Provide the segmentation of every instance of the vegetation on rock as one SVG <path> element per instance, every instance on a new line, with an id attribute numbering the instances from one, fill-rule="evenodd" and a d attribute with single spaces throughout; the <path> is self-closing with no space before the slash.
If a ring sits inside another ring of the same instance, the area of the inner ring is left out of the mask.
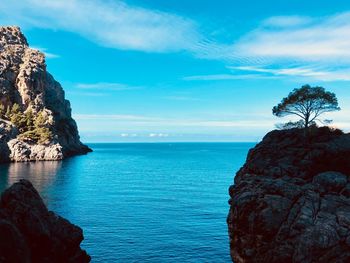
<path id="1" fill-rule="evenodd" d="M 301 118 L 298 122 L 289 122 L 279 127 L 283 129 L 298 128 L 304 128 L 307 133 L 309 126 L 316 126 L 318 122 L 327 123 L 331 122 L 328 120 L 320 121 L 319 116 L 323 114 L 323 113 L 340 110 L 338 106 L 338 102 L 335 94 L 327 91 L 322 87 L 312 87 L 309 85 L 305 85 L 298 89 L 295 89 L 276 106 L 272 110 L 273 114 L 279 117 L 283 117 L 289 115 L 295 115 Z"/>
<path id="2" fill-rule="evenodd" d="M 5 106 L 1 104 L 0 107 L 0 118 L 10 121 L 14 125 L 18 128 L 19 134 L 18 138 L 24 141 L 33 142 L 41 144 L 46 144 L 50 142 L 53 138 L 53 134 L 47 126 L 47 118 L 42 110 L 35 115 L 31 109 L 29 109 L 23 112 L 18 104 L 14 103 L 12 107 L 8 106 L 5 112 Z"/>

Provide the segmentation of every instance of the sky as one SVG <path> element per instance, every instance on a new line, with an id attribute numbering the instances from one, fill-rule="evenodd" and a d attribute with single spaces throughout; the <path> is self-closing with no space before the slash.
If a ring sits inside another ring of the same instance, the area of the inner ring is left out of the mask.
<path id="1" fill-rule="evenodd" d="M 107 0 L 0 0 L 0 25 L 19 25 L 26 36 L 31 47 L 45 52 L 48 71 L 61 83 L 72 106 L 73 114 L 84 142 L 103 142 L 226 141 L 257 142 L 278 123 L 287 122 L 290 118 L 277 118 L 272 115 L 271 109 L 292 90 L 306 84 L 323 86 L 337 95 L 341 111 L 325 115 L 325 119 L 334 119 L 333 126 L 350 132 L 350 2 L 343 0 L 294 1 L 272 0 Z"/>

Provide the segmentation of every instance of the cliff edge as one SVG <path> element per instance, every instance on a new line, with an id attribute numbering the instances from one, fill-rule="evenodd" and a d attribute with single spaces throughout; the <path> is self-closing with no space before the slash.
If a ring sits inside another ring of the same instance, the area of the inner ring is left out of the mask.
<path id="1" fill-rule="evenodd" d="M 27 40 L 18 27 L 9 26 L 0 28 L 0 162 L 44 160 L 59 160 L 71 155 L 87 153 L 91 150 L 80 142 L 77 126 L 71 115 L 71 109 L 69 101 L 65 99 L 64 91 L 59 83 L 46 71 L 45 56 L 40 51 L 29 48 Z"/>
<path id="2" fill-rule="evenodd" d="M 235 263 L 246 262 L 266 262 L 270 263 L 279 262 L 350 262 L 350 135 L 324 127 L 311 130 L 309 141 L 305 140 L 302 130 L 295 129 L 278 131 L 273 131 L 267 134 L 262 141 L 250 150 L 245 164 L 237 173 L 233 185 L 229 188 L 230 200 L 230 209 L 227 220 L 230 239 L 230 245 L 231 257 Z"/>
<path id="3" fill-rule="evenodd" d="M 2 193 L 0 204 L 0 262 L 26 263 L 35 262 L 42 263 L 46 262 L 59 263 L 64 262 L 85 263 L 90 262 L 90 257 L 85 251 L 80 248 L 80 244 L 83 239 L 83 235 L 82 230 L 65 219 L 48 210 L 47 209 L 38 193 L 34 188 L 29 181 L 23 180 L 14 184 Z"/>

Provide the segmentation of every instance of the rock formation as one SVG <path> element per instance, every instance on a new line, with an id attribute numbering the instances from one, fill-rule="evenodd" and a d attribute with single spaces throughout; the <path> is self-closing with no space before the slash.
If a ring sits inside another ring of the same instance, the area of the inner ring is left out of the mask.
<path id="1" fill-rule="evenodd" d="M 85 251 L 80 248 L 80 244 L 83 239 L 82 230 L 65 219 L 48 210 L 47 209 L 38 193 L 33 187 L 29 181 L 23 180 L 13 185 L 2 194 L 0 204 L 0 262 L 27 263 L 33 262 L 40 263 L 48 262 L 53 263 L 70 262 L 81 263 L 90 262 L 90 257 Z"/>
<path id="2" fill-rule="evenodd" d="M 30 136 L 35 138 L 33 131 L 27 131 L 28 136 L 20 136 L 21 130 L 10 119 L 0 118 L 0 162 L 17 161 L 46 160 L 59 160 L 70 155 L 87 153 L 91 150 L 80 142 L 77 126 L 71 115 L 71 109 L 69 101 L 65 99 L 64 91 L 61 86 L 46 70 L 45 58 L 44 54 L 39 51 L 29 48 L 26 38 L 21 32 L 19 27 L 0 27 L 0 105 L 4 110 L 12 108 L 15 104 L 19 105 L 19 112 L 25 114 L 42 115 L 45 121 L 41 128 L 53 135 L 44 142 L 39 143 L 35 140 L 31 140 Z"/>
<path id="3" fill-rule="evenodd" d="M 350 135 L 324 127 L 312 129 L 308 141 L 303 135 L 303 131 L 297 129 L 269 132 L 257 146 L 250 150 L 245 164 L 237 173 L 233 184 L 228 191 L 231 197 L 229 202 L 231 206 L 227 220 L 229 229 L 231 256 L 235 263 L 246 262 L 266 262 L 270 263 L 279 262 L 336 262 L 341 263 L 350 262 Z"/>

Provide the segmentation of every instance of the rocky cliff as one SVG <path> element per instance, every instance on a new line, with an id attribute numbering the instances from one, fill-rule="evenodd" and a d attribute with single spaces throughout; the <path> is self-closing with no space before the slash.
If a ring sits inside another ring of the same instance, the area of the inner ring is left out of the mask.
<path id="1" fill-rule="evenodd" d="M 311 130 L 309 141 L 305 139 L 301 130 L 270 131 L 256 147 L 250 150 L 245 164 L 238 172 L 229 191 L 231 198 L 229 202 L 231 206 L 227 220 L 229 230 L 231 255 L 234 262 L 266 262 L 270 263 L 279 262 L 350 262 L 350 135 L 324 128 Z"/>
<path id="2" fill-rule="evenodd" d="M 47 209 L 38 193 L 33 187 L 29 181 L 21 180 L 2 193 L 0 204 L 0 262 L 27 263 L 33 262 L 42 263 L 53 263 L 70 262 L 81 263 L 90 262 L 90 258 L 85 251 L 80 248 L 80 244 L 83 239 L 82 230 L 65 219 L 48 210 Z"/>
<path id="3" fill-rule="evenodd" d="M 71 109 L 69 101 L 65 99 L 64 91 L 59 83 L 47 72 L 44 54 L 29 47 L 26 39 L 18 27 L 0 27 L 0 162 L 42 160 L 58 160 L 71 155 L 86 153 L 91 150 L 80 142 L 77 126 L 71 115 Z"/>

